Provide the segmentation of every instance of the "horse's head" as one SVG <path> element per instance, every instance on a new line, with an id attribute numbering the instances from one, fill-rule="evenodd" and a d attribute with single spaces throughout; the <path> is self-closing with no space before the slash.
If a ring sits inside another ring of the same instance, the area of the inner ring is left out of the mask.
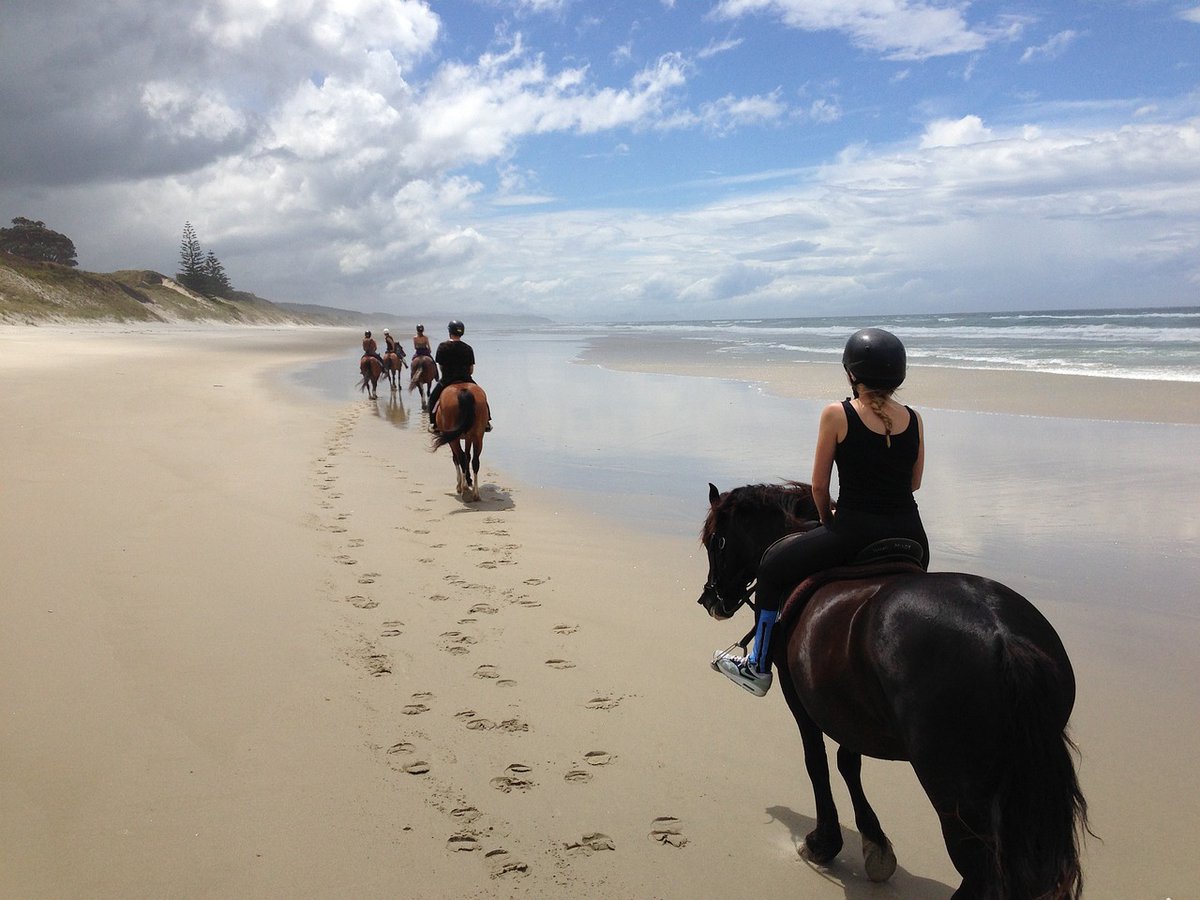
<path id="1" fill-rule="evenodd" d="M 817 514 L 808 485 L 793 483 L 785 485 L 749 485 L 723 493 L 709 483 L 709 511 L 699 539 L 707 551 L 709 566 L 708 576 L 698 603 L 715 619 L 728 619 L 751 597 L 761 555 L 775 540 L 789 533 L 806 530 L 814 524 Z"/>

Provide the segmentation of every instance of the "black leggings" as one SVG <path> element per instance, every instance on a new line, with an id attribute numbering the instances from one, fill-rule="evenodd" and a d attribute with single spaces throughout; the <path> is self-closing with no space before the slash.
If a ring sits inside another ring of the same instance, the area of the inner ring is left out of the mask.
<path id="1" fill-rule="evenodd" d="M 801 581 L 821 570 L 850 563 L 868 545 L 878 540 L 901 537 L 917 541 L 923 548 L 922 566 L 927 566 L 929 561 L 929 545 L 919 514 L 915 511 L 905 514 L 882 515 L 849 511 L 836 512 L 831 527 L 822 525 L 812 531 L 785 536 L 774 543 L 765 551 L 760 562 L 755 593 L 759 609 L 778 611 L 783 601 Z"/>

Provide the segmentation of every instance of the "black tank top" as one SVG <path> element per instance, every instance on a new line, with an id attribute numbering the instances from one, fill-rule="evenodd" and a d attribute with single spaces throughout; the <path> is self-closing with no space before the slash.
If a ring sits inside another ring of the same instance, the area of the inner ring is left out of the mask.
<path id="1" fill-rule="evenodd" d="M 909 512 L 917 508 L 912 491 L 912 473 L 917 459 L 920 437 L 916 414 L 906 406 L 910 416 L 909 423 L 903 432 L 892 434 L 890 446 L 885 435 L 875 433 L 864 424 L 850 401 L 842 401 L 848 423 L 848 434 L 834 451 L 839 483 L 838 509 L 887 514 Z"/>

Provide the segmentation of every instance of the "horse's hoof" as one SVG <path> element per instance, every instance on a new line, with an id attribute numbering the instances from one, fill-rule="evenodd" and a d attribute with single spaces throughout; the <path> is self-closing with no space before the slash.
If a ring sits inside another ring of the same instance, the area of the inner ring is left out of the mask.
<path id="1" fill-rule="evenodd" d="M 827 838 L 815 830 L 807 835 L 803 844 L 798 850 L 800 857 L 815 865 L 825 866 L 835 859 L 842 848 L 842 841 L 839 830 L 835 837 Z"/>
<path id="2" fill-rule="evenodd" d="M 885 845 L 881 847 L 877 842 L 863 838 L 863 853 L 865 873 L 872 882 L 883 882 L 888 880 L 894 873 L 897 866 L 896 858 L 890 841 L 885 841 Z"/>

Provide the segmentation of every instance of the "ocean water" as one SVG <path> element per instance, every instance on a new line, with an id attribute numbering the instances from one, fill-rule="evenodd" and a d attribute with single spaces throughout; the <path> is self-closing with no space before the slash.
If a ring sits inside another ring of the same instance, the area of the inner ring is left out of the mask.
<path id="1" fill-rule="evenodd" d="M 904 341 L 911 363 L 939 367 L 1030 371 L 1145 380 L 1200 381 L 1200 307 L 1185 308 L 977 313 L 872 317 L 839 317 L 775 319 L 740 319 L 676 322 L 618 323 L 570 328 L 578 334 L 648 334 L 723 343 L 720 351 L 742 362 L 765 358 L 822 361 L 839 360 L 846 337 L 858 328 L 876 326 L 895 331 Z"/>
<path id="2" fill-rule="evenodd" d="M 928 409 L 923 412 L 927 443 L 927 475 L 918 499 L 933 546 L 933 568 L 986 574 L 1030 595 L 1103 606 L 1112 605 L 1197 617 L 1193 588 L 1200 568 L 1200 480 L 1194 468 L 1200 449 L 1200 426 L 1079 420 Z M 513 480 L 518 504 L 521 486 L 550 488 L 582 510 L 620 526 L 690 538 L 698 533 L 707 509 L 707 482 L 725 490 L 741 484 L 808 478 L 821 402 L 780 398 L 735 380 L 621 372 L 579 362 L 592 339 L 613 334 L 612 328 L 546 327 L 531 330 L 474 332 L 469 336 L 478 360 L 476 377 L 488 392 L 497 426 L 485 444 L 484 469 L 494 467 Z M 294 376 L 300 384 L 338 402 L 371 403 L 356 390 L 357 354 L 351 345 L 345 357 L 319 364 Z M 385 388 L 375 403 L 379 427 L 425 428 L 418 404 L 406 392 L 393 399 Z M 672 326 L 662 336 L 687 341 L 685 326 Z M 838 323 L 838 352 L 852 321 Z"/>

